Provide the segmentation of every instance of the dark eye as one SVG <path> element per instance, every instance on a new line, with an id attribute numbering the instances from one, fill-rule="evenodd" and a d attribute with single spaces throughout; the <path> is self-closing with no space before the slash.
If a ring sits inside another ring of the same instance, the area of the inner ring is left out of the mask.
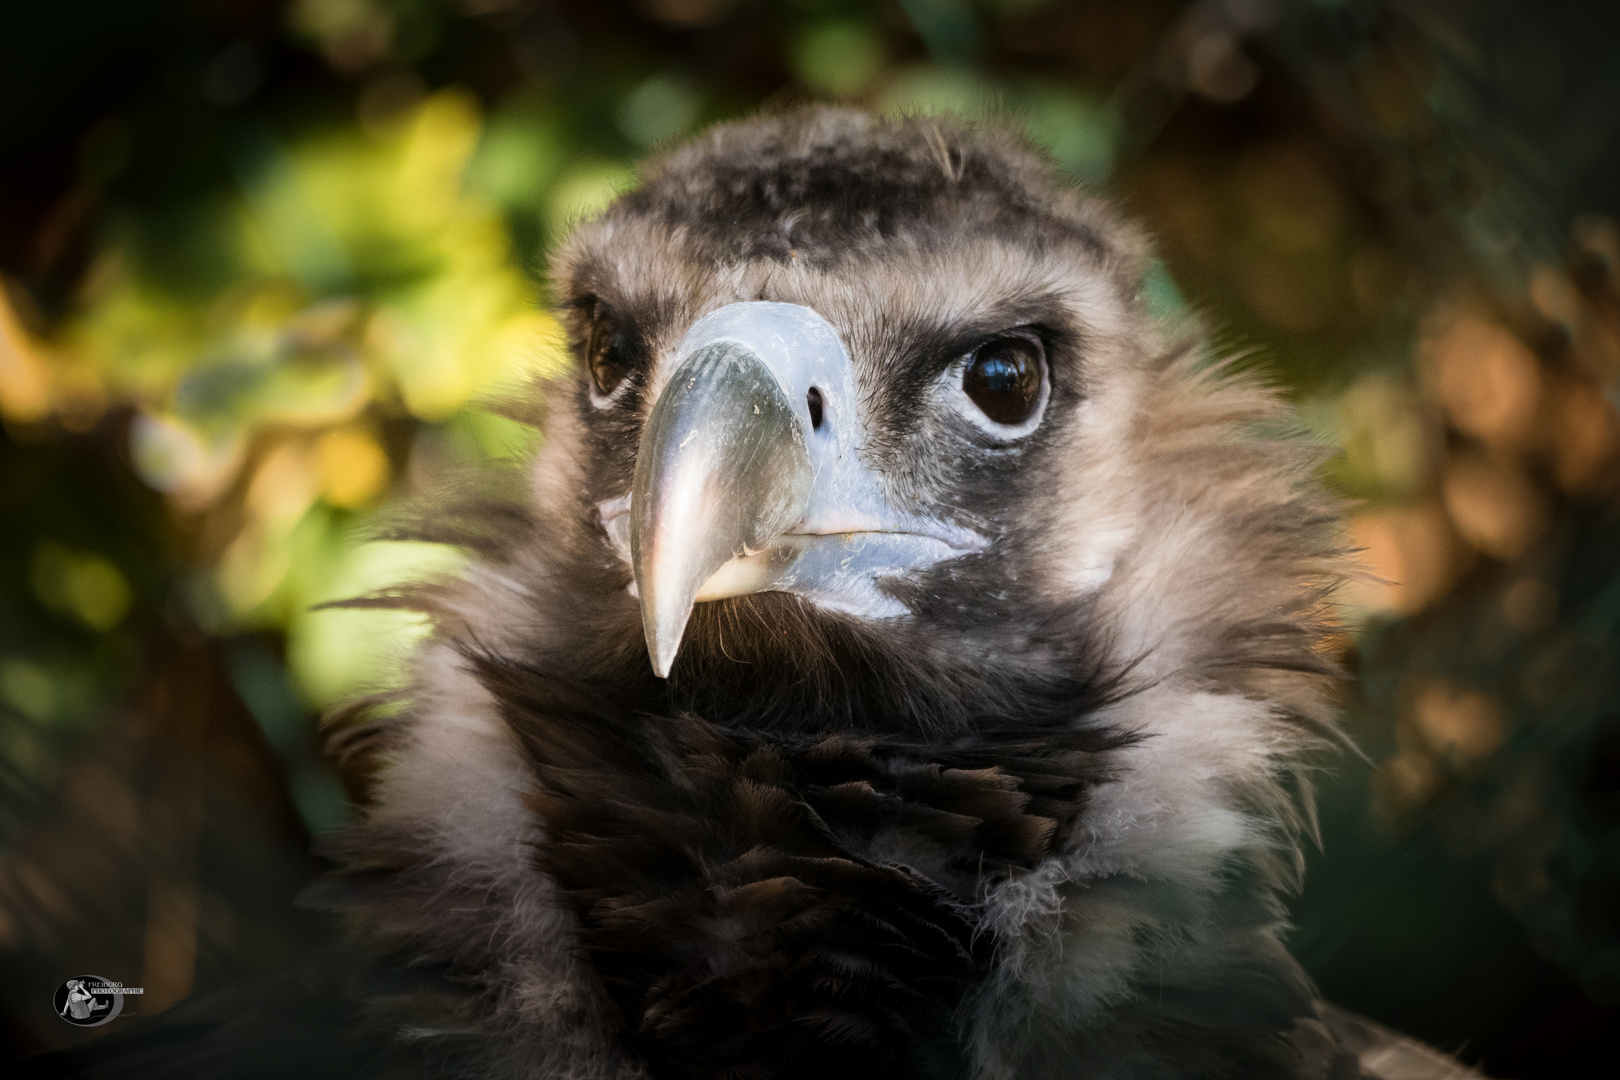
<path id="1" fill-rule="evenodd" d="M 611 395 L 625 379 L 629 372 L 629 358 L 630 344 L 625 334 L 609 323 L 600 323 L 593 328 L 589 342 L 587 359 L 593 383 L 598 393 L 603 396 Z"/>
<path id="2" fill-rule="evenodd" d="M 1044 350 L 1036 338 L 1010 337 L 992 341 L 978 348 L 970 359 L 963 375 L 962 388 L 966 395 L 990 420 L 1002 425 L 1017 426 L 1027 422 L 1041 404 L 1044 376 Z"/>

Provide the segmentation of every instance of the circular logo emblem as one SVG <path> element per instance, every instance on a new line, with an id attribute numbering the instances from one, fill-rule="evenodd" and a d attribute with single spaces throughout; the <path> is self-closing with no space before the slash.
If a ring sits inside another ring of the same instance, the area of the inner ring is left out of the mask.
<path id="1" fill-rule="evenodd" d="M 76 1026 L 93 1027 L 108 1023 L 122 1012 L 124 995 L 120 992 L 121 985 L 103 977 L 91 975 L 83 975 L 69 979 L 57 989 L 53 1000 L 56 1011 L 64 1020 Z"/>

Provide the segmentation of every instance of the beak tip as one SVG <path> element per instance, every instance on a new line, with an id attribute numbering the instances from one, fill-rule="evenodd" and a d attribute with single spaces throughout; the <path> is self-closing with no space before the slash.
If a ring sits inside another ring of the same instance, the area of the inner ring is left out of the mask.
<path id="1" fill-rule="evenodd" d="M 668 679 L 678 647 L 678 641 L 674 647 L 663 648 L 657 643 L 649 641 L 649 657 L 654 674 L 661 679 Z"/>
<path id="2" fill-rule="evenodd" d="M 659 612 L 644 612 L 644 625 L 646 629 L 646 641 L 649 659 L 655 675 L 664 679 L 668 678 L 683 639 L 686 622 L 693 606 L 689 601 L 680 619 L 658 618 Z"/>

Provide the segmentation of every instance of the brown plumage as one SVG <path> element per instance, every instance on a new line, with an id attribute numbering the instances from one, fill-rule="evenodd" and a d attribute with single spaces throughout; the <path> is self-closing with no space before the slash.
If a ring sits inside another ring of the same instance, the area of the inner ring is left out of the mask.
<path id="1" fill-rule="evenodd" d="M 928 745 L 843 733 L 770 739 L 689 716 L 647 716 L 586 687 L 486 655 L 472 658 L 481 679 L 496 695 L 540 782 L 530 801 L 548 835 L 536 858 L 578 916 L 578 944 L 618 1005 L 634 1045 L 660 1075 L 699 1077 L 819 1077 L 834 1069 L 877 1065 L 899 1076 L 949 1076 L 961 1073 L 951 1014 L 994 956 L 994 936 L 978 932 L 976 909 L 985 890 L 1065 847 L 1089 789 L 1106 776 L 1102 753 L 1120 744 L 1119 736 L 1097 731 L 1054 748 L 1046 731 L 1028 731 Z"/>

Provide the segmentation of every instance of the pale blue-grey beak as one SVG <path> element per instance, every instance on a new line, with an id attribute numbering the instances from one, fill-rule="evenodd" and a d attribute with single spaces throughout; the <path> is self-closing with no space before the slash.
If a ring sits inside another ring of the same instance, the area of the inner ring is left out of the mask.
<path id="1" fill-rule="evenodd" d="M 631 494 L 601 503 L 600 514 L 609 539 L 631 563 L 652 667 L 661 678 L 669 674 L 695 603 L 765 591 L 790 591 L 822 606 L 864 618 L 901 617 L 907 610 L 877 583 L 884 577 L 906 573 L 985 546 L 985 538 L 968 529 L 891 507 L 879 478 L 863 464 L 854 372 L 839 334 L 821 315 L 801 305 L 745 301 L 717 309 L 694 324 L 675 352 L 674 369 L 650 412 L 639 447 Z"/>
<path id="2" fill-rule="evenodd" d="M 648 418 L 638 452 L 631 495 L 631 552 L 649 653 L 657 675 L 668 675 L 699 591 L 730 560 L 760 553 L 804 516 L 814 476 L 800 422 L 779 383 L 753 349 L 725 339 L 704 346 L 687 357 L 674 372 Z"/>

